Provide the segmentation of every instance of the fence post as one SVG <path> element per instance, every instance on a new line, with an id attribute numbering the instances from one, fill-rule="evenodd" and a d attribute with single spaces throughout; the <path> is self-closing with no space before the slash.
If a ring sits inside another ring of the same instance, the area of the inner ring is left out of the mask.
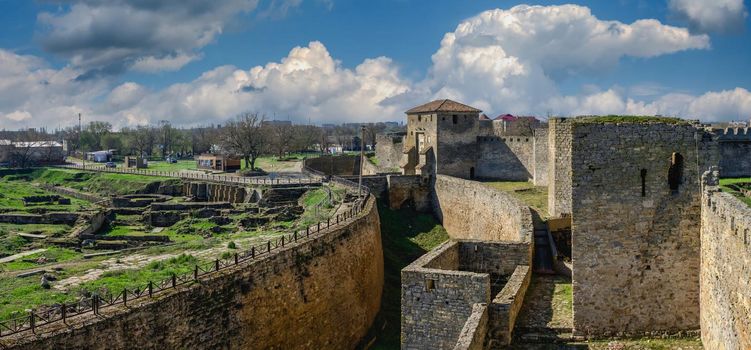
<path id="1" fill-rule="evenodd" d="M 62 303 L 61 308 L 61 317 L 63 321 L 63 323 L 66 323 L 67 309 L 67 305 L 66 303 Z"/>
<path id="2" fill-rule="evenodd" d="M 281 238 L 281 244 L 283 248 L 285 244 L 285 237 L 283 234 Z"/>
<path id="3" fill-rule="evenodd" d="M 219 271 L 220 266 L 219 265 L 219 259 L 216 259 L 215 262 L 215 270 L 218 271 Z"/>
<path id="4" fill-rule="evenodd" d="M 176 286 L 176 275 L 174 272 L 171 277 L 172 284 L 172 288 L 175 288 Z"/>
<path id="5" fill-rule="evenodd" d="M 35 317 L 33 309 L 31 310 L 30 311 L 29 316 L 30 326 L 33 333 L 35 333 Z"/>
<path id="6" fill-rule="evenodd" d="M 306 237 L 309 237 L 310 233 L 310 229 L 308 225 L 306 228 Z"/>
<path id="7" fill-rule="evenodd" d="M 238 253 L 235 253 L 234 256 L 235 264 L 237 265 L 239 261 Z"/>
<path id="8" fill-rule="evenodd" d="M 294 231 L 294 241 L 297 242 L 298 236 L 297 231 Z"/>
<path id="9" fill-rule="evenodd" d="M 98 294 L 96 294 L 92 296 L 92 309 L 95 315 L 98 315 L 99 311 L 98 312 L 98 307 L 99 301 L 98 303 L 99 298 Z"/>
<path id="10" fill-rule="evenodd" d="M 320 232 L 321 228 L 321 222 L 318 222 L 317 225 L 317 232 Z"/>
<path id="11" fill-rule="evenodd" d="M 330 217 L 328 217 L 327 220 L 327 228 L 330 227 Z"/>
<path id="12" fill-rule="evenodd" d="M 127 305 L 127 290 L 128 289 L 124 288 L 122 293 L 123 299 L 123 303 L 126 307 Z"/>
<path id="13" fill-rule="evenodd" d="M 267 241 L 268 252 L 272 251 L 271 250 L 271 242 L 269 241 Z"/>
<path id="14" fill-rule="evenodd" d="M 340 224 L 339 223 L 339 220 L 340 214 L 337 214 L 336 217 L 336 225 Z"/>
<path id="15" fill-rule="evenodd" d="M 153 285 L 152 281 L 149 281 L 148 286 L 149 297 L 152 297 L 153 295 Z"/>
<path id="16" fill-rule="evenodd" d="M 195 265 L 194 272 L 194 280 L 198 281 L 198 265 Z"/>
<path id="17" fill-rule="evenodd" d="M 254 246 L 252 247 L 251 248 L 251 258 L 255 258 L 255 246 Z"/>

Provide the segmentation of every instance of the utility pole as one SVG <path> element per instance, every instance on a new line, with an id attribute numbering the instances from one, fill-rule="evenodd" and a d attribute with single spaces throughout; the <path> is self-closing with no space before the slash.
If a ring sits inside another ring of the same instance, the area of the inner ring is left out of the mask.
<path id="1" fill-rule="evenodd" d="M 365 161 L 364 156 L 364 140 L 365 126 L 361 124 L 361 129 L 360 152 L 360 167 L 358 185 L 358 198 L 362 198 L 362 183 L 363 169 L 363 165 Z"/>
<path id="2" fill-rule="evenodd" d="M 82 165 L 83 169 L 85 169 L 85 160 L 86 156 L 83 149 L 82 138 L 82 130 L 81 113 L 78 113 L 79 129 L 78 141 L 79 143 L 79 148 L 81 152 L 83 164 Z"/>

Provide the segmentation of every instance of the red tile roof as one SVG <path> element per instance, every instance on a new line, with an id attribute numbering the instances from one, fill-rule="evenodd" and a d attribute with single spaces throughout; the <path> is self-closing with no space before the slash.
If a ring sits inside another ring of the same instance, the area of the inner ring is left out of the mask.
<path id="1" fill-rule="evenodd" d="M 482 112 L 479 109 L 460 103 L 447 99 L 437 100 L 412 108 L 404 113 L 409 114 L 428 113 L 433 112 Z"/>

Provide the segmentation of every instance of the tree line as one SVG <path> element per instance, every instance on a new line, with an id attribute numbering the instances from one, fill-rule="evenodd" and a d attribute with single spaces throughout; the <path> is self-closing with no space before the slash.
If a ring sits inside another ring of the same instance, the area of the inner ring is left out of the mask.
<path id="1" fill-rule="evenodd" d="M 292 152 L 315 152 L 326 153 L 333 145 L 339 145 L 345 150 L 359 150 L 364 144 L 374 148 L 377 133 L 397 131 L 401 128 L 379 123 L 330 125 L 325 127 L 313 125 L 301 125 L 269 120 L 261 113 L 243 113 L 222 125 L 211 125 L 186 128 L 177 127 L 168 121 L 161 121 L 155 124 L 125 127 L 116 132 L 111 123 L 102 121 L 93 121 L 81 126 L 73 126 L 51 133 L 43 129 L 31 129 L 16 131 L 0 131 L 0 138 L 15 141 L 47 140 L 65 142 L 69 154 L 79 154 L 86 152 L 114 149 L 120 155 L 134 155 L 152 158 L 164 158 L 168 157 L 185 158 L 204 153 L 217 153 L 236 156 L 244 160 L 249 168 L 254 168 L 256 159 L 263 155 L 272 155 L 281 159 Z M 365 127 L 364 140 L 361 140 L 361 126 Z"/>

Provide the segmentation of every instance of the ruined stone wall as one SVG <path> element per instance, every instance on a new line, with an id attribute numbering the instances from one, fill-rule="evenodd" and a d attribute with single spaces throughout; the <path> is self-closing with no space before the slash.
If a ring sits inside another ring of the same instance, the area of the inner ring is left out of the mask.
<path id="1" fill-rule="evenodd" d="M 454 348 L 454 350 L 483 350 L 488 329 L 488 309 L 486 303 L 478 303 L 473 305 L 472 312 L 464 325 Z"/>
<path id="2" fill-rule="evenodd" d="M 479 182 L 461 179 L 444 175 L 437 175 L 432 193 L 434 214 L 442 223 L 451 238 L 458 239 L 475 239 L 491 241 L 506 241 L 525 242 L 529 241 L 533 231 L 531 210 L 518 200 L 507 193 L 494 189 Z"/>
<path id="3" fill-rule="evenodd" d="M 388 191 L 387 189 L 389 207 L 392 209 L 398 209 L 406 205 L 408 205 L 421 212 L 429 212 L 432 208 L 430 184 L 426 182 L 426 179 L 416 175 L 389 175 L 387 177 Z"/>
<path id="4" fill-rule="evenodd" d="M 513 331 L 516 319 L 522 306 L 525 295 L 531 280 L 532 272 L 529 265 L 521 265 L 516 267 L 501 291 L 494 297 L 492 302 L 488 306 L 489 311 L 488 338 L 488 346 L 493 349 L 511 344 Z"/>
<path id="5" fill-rule="evenodd" d="M 718 192 L 714 189 L 704 193 L 702 204 L 701 261 L 701 324 L 702 342 L 706 349 L 751 349 L 751 207 L 726 193 Z"/>
<path id="6" fill-rule="evenodd" d="M 572 239 L 574 332 L 579 335 L 596 336 L 694 330 L 699 329 L 700 201 L 699 169 L 706 167 L 697 151 L 703 132 L 690 125 L 661 123 L 631 123 L 621 124 L 586 122 L 574 122 L 572 126 L 571 166 L 572 176 Z M 681 153 L 683 160 L 681 170 L 669 171 L 674 153 Z M 674 192 L 669 185 L 670 171 L 680 183 Z"/>
<path id="7" fill-rule="evenodd" d="M 490 300 L 490 286 L 489 275 L 458 270 L 458 243 L 449 241 L 429 252 L 401 271 L 401 290 L 402 320 L 401 335 L 402 349 L 450 349 L 454 347 L 466 321 L 472 313 L 473 304 L 486 303 Z M 440 260 L 431 264 L 431 260 Z M 441 257 L 444 253 L 448 256 Z"/>
<path id="8" fill-rule="evenodd" d="M 463 113 L 449 114 L 439 113 L 436 118 L 437 120 L 437 148 L 435 152 L 436 160 L 437 174 L 441 174 L 463 178 L 470 178 L 473 170 L 476 166 L 477 146 L 477 136 L 479 132 L 478 113 Z M 454 115 L 456 115 L 456 123 L 454 123 Z M 475 174 L 478 169 L 474 169 Z"/>
<path id="9" fill-rule="evenodd" d="M 359 174 L 359 156 L 347 155 L 329 156 L 331 155 L 321 155 L 323 156 L 304 159 L 305 167 L 321 172 L 328 175 L 355 175 Z"/>
<path id="10" fill-rule="evenodd" d="M 19 335 L 15 344 L 5 344 L 14 349 L 147 349 L 353 349 L 366 333 L 379 310 L 383 283 L 383 260 L 378 213 L 371 197 L 362 216 L 349 225 L 334 229 L 311 240 L 292 244 L 264 258 L 239 267 L 220 271 L 200 281 L 153 299 L 145 298 L 130 303 L 128 308 L 102 309 L 103 316 L 93 319 L 87 314 L 85 319 L 70 318 L 67 326 L 60 324 L 57 332 L 36 331 L 38 335 Z"/>
<path id="11" fill-rule="evenodd" d="M 476 347 L 486 344 L 508 345 L 513 326 L 527 288 L 531 274 L 529 267 L 531 256 L 531 243 L 506 243 L 459 240 L 452 240 L 441 245 L 423 256 L 402 270 L 402 349 L 450 349 L 460 345 Z M 488 308 L 487 321 L 480 321 L 477 308 L 479 303 Z M 491 295 L 492 291 L 502 289 L 494 299 Z"/>
<path id="12" fill-rule="evenodd" d="M 550 118 L 549 122 L 548 137 L 548 169 L 549 173 L 548 180 L 548 208 L 549 214 L 553 217 L 557 217 L 571 213 L 571 145 L 572 141 L 571 130 L 571 121 L 564 118 Z"/>
<path id="13" fill-rule="evenodd" d="M 476 168 L 475 177 L 480 178 L 513 181 L 526 181 L 532 178 L 533 164 L 533 139 L 528 136 L 506 136 L 502 137 L 494 136 L 479 136 L 477 140 Z"/>
<path id="14" fill-rule="evenodd" d="M 384 168 L 399 168 L 403 157 L 404 156 L 403 151 L 404 144 L 403 139 L 407 133 L 393 133 L 391 134 L 380 134 L 376 135 L 376 156 L 379 163 L 379 167 Z"/>
<path id="15" fill-rule="evenodd" d="M 200 201 L 217 202 L 242 203 L 246 201 L 246 197 L 248 194 L 248 190 L 244 187 L 240 185 L 235 185 L 223 183 L 203 182 L 190 182 L 184 181 L 182 192 L 185 196 L 194 197 Z"/>
<path id="16" fill-rule="evenodd" d="M 534 136 L 532 162 L 532 170 L 533 184 L 536 186 L 548 186 L 549 184 L 548 180 L 549 174 L 549 155 L 548 157 L 549 148 L 548 141 L 549 137 L 547 128 L 539 128 L 534 130 Z"/>

